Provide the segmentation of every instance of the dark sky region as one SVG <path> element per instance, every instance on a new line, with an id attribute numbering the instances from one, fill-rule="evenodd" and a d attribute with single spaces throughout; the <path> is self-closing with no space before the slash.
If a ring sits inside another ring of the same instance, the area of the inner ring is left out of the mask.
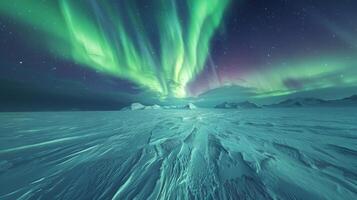
<path id="1" fill-rule="evenodd" d="M 180 0 L 173 1 L 153 0 L 138 0 L 106 1 L 84 0 L 75 1 L 67 0 L 2 0 L 0 6 L 0 110 L 12 111 L 21 110 L 108 110 L 117 109 L 132 102 L 168 104 L 192 101 L 203 105 L 207 102 L 236 101 L 249 100 L 263 104 L 291 97 L 304 96 L 332 99 L 340 98 L 357 93 L 357 1 L 351 0 L 270 0 L 208 0 L 202 1 Z"/>

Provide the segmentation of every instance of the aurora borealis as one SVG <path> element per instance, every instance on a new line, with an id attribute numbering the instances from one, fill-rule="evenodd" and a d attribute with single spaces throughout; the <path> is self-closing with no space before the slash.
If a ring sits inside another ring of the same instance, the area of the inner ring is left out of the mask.
<path id="1" fill-rule="evenodd" d="M 230 86 L 249 90 L 249 99 L 263 101 L 268 98 L 307 94 L 318 97 L 333 99 L 353 94 L 357 87 L 356 48 L 356 41 L 357 26 L 355 10 L 357 6 L 354 1 L 302 1 L 276 0 L 271 2 L 242 0 L 192 0 L 108 1 L 83 0 L 77 1 L 64 0 L 50 1 L 45 0 L 37 1 L 6 0 L 0 2 L 1 40 L 2 44 L 0 76 L 4 88 L 20 88 L 19 92 L 9 89 L 19 99 L 24 90 L 31 96 L 31 91 L 46 95 L 49 91 L 55 100 L 57 94 L 66 98 L 78 97 L 84 101 L 91 99 L 106 99 L 113 102 L 140 101 L 163 101 L 170 99 L 198 98 L 201 102 L 200 95 L 210 91 Z M 234 98 L 244 98 L 233 92 Z"/>
<path id="2" fill-rule="evenodd" d="M 133 1 L 127 1 L 120 3 L 116 6 L 112 6 L 109 1 L 105 2 L 87 1 L 75 1 L 61 0 L 55 3 L 48 3 L 45 8 L 36 1 L 27 1 L 26 3 L 9 1 L 2 1 L 1 6 L 2 12 L 13 17 L 19 21 L 38 27 L 45 33 L 50 45 L 61 46 L 64 42 L 64 47 L 53 53 L 98 71 L 120 78 L 129 80 L 141 87 L 144 87 L 158 93 L 162 96 L 186 97 L 185 88 L 188 82 L 201 72 L 208 54 L 210 40 L 221 21 L 225 9 L 229 0 L 188 1 L 182 9 L 186 10 L 185 16 L 180 16 L 179 5 L 172 1 L 160 1 L 154 2 L 156 8 L 149 12 L 153 22 L 154 32 L 159 34 L 155 38 L 151 37 L 142 15 Z M 40 13 L 41 15 L 33 18 L 33 13 Z M 41 13 L 45 9 L 51 9 L 45 13 Z M 50 20 L 44 22 L 43 18 Z"/>

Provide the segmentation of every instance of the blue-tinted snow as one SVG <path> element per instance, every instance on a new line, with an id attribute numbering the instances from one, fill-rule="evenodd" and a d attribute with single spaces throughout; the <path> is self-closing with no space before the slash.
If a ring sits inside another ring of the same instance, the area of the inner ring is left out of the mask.
<path id="1" fill-rule="evenodd" d="M 64 112 L 0 113 L 0 199 L 185 199 L 332 199 L 357 199 L 357 108 L 301 108 L 294 109 L 221 110 L 217 109 L 177 110 L 150 110 L 107 112 Z"/>

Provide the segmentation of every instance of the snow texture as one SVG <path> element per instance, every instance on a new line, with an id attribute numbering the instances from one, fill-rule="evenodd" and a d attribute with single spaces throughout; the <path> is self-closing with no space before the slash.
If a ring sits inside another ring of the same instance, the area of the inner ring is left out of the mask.
<path id="1" fill-rule="evenodd" d="M 268 109 L 237 110 L 232 109 L 154 110 L 107 112 L 47 112 L 25 113 L 0 113 L 0 199 L 195 199 L 299 199 L 310 200 L 329 199 L 333 200 L 357 199 L 357 109 L 327 108 L 278 108 Z"/>

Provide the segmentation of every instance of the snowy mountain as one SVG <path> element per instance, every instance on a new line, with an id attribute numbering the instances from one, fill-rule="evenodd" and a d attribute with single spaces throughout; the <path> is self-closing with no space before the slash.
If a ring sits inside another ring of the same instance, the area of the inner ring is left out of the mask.
<path id="1" fill-rule="evenodd" d="M 329 104 L 332 106 L 357 106 L 357 95 L 352 95 L 352 96 L 337 100 L 333 100 L 329 101 Z"/>
<path id="2" fill-rule="evenodd" d="M 299 107 L 316 106 L 323 106 L 328 104 L 328 102 L 324 100 L 315 98 L 295 98 L 293 99 L 288 99 L 280 102 L 276 104 L 269 105 L 266 107 Z"/>
<path id="3" fill-rule="evenodd" d="M 300 98 L 288 99 L 280 102 L 276 104 L 267 105 L 264 107 L 336 107 L 353 106 L 357 106 L 357 95 L 353 95 L 351 96 L 346 98 L 334 100 L 324 100 L 316 98 Z"/>
<path id="4" fill-rule="evenodd" d="M 148 106 L 144 105 L 140 103 L 133 103 L 129 106 L 125 107 L 121 109 L 122 111 L 133 110 L 142 110 L 157 109 L 161 109 L 161 107 L 160 106 L 155 104 L 156 105 Z"/>
<path id="5" fill-rule="evenodd" d="M 150 109 L 155 109 L 153 110 L 161 109 L 161 107 L 159 105 L 155 104 L 151 106 L 145 106 L 144 110 L 145 109 L 147 110 Z"/>
<path id="6" fill-rule="evenodd" d="M 197 109 L 197 108 L 194 104 L 190 103 L 189 103 L 183 107 L 183 109 L 194 110 L 192 109 Z"/>
<path id="7" fill-rule="evenodd" d="M 248 101 L 243 101 L 245 102 L 235 103 L 224 102 L 215 106 L 215 108 L 228 109 L 245 109 L 260 108 L 260 107 L 253 103 Z"/>
<path id="8" fill-rule="evenodd" d="M 350 101 L 357 102 L 357 95 L 353 95 L 352 96 L 342 99 L 343 100 L 344 100 L 347 101 L 345 100 Z"/>
<path id="9" fill-rule="evenodd" d="M 133 103 L 129 106 L 125 107 L 120 110 L 124 111 L 128 111 L 141 110 L 150 110 L 167 109 L 177 109 L 192 110 L 197 109 L 197 105 L 196 107 L 193 103 L 189 103 L 185 105 L 177 106 L 173 105 L 169 106 L 161 106 L 156 104 L 152 105 L 144 105 L 140 103 Z"/>

